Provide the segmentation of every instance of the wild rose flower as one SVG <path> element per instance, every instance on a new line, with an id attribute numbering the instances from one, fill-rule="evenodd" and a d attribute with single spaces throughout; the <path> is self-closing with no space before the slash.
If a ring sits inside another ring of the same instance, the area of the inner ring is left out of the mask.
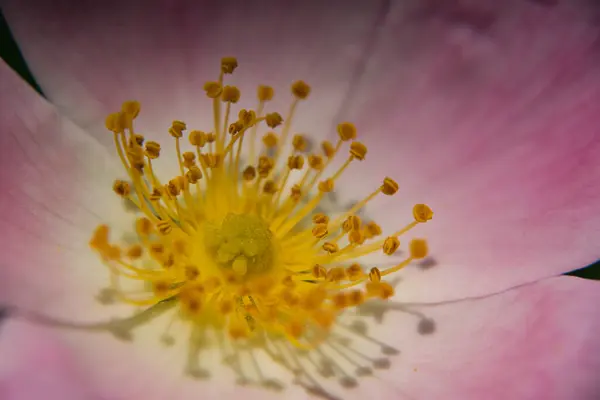
<path id="1" fill-rule="evenodd" d="M 260 398 L 323 396 L 342 398 L 594 398 L 599 394 L 595 378 L 599 371 L 597 283 L 555 276 L 598 259 L 598 109 L 599 87 L 594 46 L 598 31 L 588 19 L 590 9 L 567 3 L 551 7 L 525 2 L 463 4 L 348 2 L 313 3 L 117 4 L 6 4 L 5 14 L 50 103 L 40 98 L 3 65 L 1 106 L 2 218 L 5 223 L 0 299 L 17 310 L 0 337 L 0 395 L 4 398 L 58 398 L 147 399 L 249 396 Z"/>

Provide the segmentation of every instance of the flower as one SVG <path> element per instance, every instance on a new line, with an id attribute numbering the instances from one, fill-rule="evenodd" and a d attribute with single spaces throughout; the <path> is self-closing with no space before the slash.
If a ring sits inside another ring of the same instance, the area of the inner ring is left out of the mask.
<path id="1" fill-rule="evenodd" d="M 210 73 L 204 71 L 224 54 L 238 54 L 241 66 L 248 65 L 249 75 L 241 67 L 232 77 L 242 93 L 240 108 L 253 108 L 243 104 L 246 85 L 272 81 L 276 94 L 298 77 L 311 82 L 310 102 L 294 116 L 293 130 L 311 133 L 320 138 L 342 121 L 352 120 L 378 162 L 372 167 L 349 169 L 335 189 L 342 201 L 358 200 L 363 184 L 394 173 L 407 205 L 429 203 L 436 212 L 435 220 L 422 227 L 433 254 L 426 264 L 402 270 L 394 299 L 351 324 L 352 332 L 379 338 L 386 346 L 373 348 L 384 353 L 401 352 L 377 378 L 361 378 L 358 387 L 347 392 L 337 386 L 331 392 L 346 397 L 361 396 L 431 398 L 593 398 L 599 350 L 591 338 L 598 325 L 590 309 L 597 298 L 597 284 L 562 277 L 538 281 L 596 259 L 598 184 L 596 110 L 578 106 L 580 101 L 596 99 L 597 89 L 588 38 L 594 32 L 569 5 L 549 9 L 515 2 L 513 8 L 499 9 L 489 4 L 477 9 L 454 7 L 413 12 L 400 2 L 381 12 L 377 5 L 345 5 L 342 22 L 338 8 L 319 10 L 318 17 L 305 5 L 283 10 L 274 5 L 263 9 L 229 9 L 222 34 L 195 18 L 188 25 L 183 17 L 206 15 L 209 23 L 222 9 L 154 11 L 150 6 L 138 12 L 85 12 L 69 8 L 71 18 L 54 31 L 42 23 L 55 11 L 42 8 L 19 13 L 9 5 L 6 13 L 41 85 L 65 116 L 59 116 L 3 68 L 2 122 L 10 134 L 2 136 L 3 189 L 1 216 L 13 230 L 2 247 L 7 267 L 2 269 L 2 299 L 18 308 L 88 325 L 119 313 L 94 303 L 91 295 L 107 274 L 87 246 L 89 231 L 107 221 L 112 233 L 132 233 L 128 221 L 138 215 L 123 213 L 122 204 L 107 196 L 110 186 L 123 195 L 132 189 L 126 178 L 114 185 L 120 172 L 103 126 L 104 116 L 132 97 L 143 104 L 135 125 L 148 144 L 170 127 L 176 137 L 183 128 L 172 120 L 179 117 L 192 127 L 212 120 L 212 110 L 204 114 L 196 99 Z M 176 346 L 165 352 L 157 343 L 165 324 L 151 324 L 135 333 L 134 342 L 121 342 L 101 333 L 46 330 L 36 338 L 37 327 L 17 321 L 6 327 L 12 341 L 39 344 L 46 336 L 63 335 L 68 344 L 62 356 L 75 359 L 86 386 L 100 398 L 226 397 L 230 395 L 282 396 L 264 390 L 234 387 L 220 372 L 200 382 L 182 376 Z M 367 210 L 386 232 L 400 220 L 402 208 L 394 201 Z M 178 55 L 200 37 L 201 28 L 211 32 L 202 53 L 203 62 L 179 62 Z M 369 347 L 322 348 L 335 363 L 346 363 L 352 348 L 371 357 Z M 289 382 L 290 378 L 268 357 L 256 361 L 266 374 Z M 67 37 L 85 42 L 78 52 L 61 52 Z M 178 29 L 140 28 L 172 17 Z M 245 349 L 233 349 L 248 367 L 254 363 Z M 177 153 L 174 139 L 171 146 L 161 143 L 160 155 Z M 11 362 L 10 388 L 14 391 L 19 371 Z M 247 273 L 258 265 L 245 263 L 231 270 Z M 73 61 L 51 66 L 46 55 Z M 136 103 L 126 103 L 125 114 L 136 115 Z M 233 221 L 233 226 L 247 225 L 263 231 L 252 221 Z M 103 49 L 100 39 L 109 33 L 116 35 Z M 528 43 L 529 62 L 523 62 L 522 43 Z M 563 375 L 565 368 L 579 374 L 580 381 Z M 568 50 L 574 65 L 559 64 Z M 298 37 L 299 27 L 319 40 Z M 302 12 L 316 23 L 306 30 Z M 199 357 L 203 361 L 220 359 L 210 352 Z M 285 53 L 270 40 L 281 37 Z M 87 136 L 66 117 L 87 128 Z M 194 79 L 182 80 L 189 68 Z M 281 54 L 293 54 L 288 65 Z M 59 354 L 60 344 L 47 345 Z M 45 34 L 33 41 L 34 30 Z M 537 22 L 520 26 L 518 20 Z"/>

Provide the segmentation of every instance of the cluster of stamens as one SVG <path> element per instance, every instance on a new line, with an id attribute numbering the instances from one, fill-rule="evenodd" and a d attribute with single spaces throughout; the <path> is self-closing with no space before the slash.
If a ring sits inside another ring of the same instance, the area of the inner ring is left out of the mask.
<path id="1" fill-rule="evenodd" d="M 233 73 L 238 64 L 234 58 L 223 58 L 219 80 L 205 83 L 206 96 L 212 100 L 214 118 L 212 131 L 188 130 L 184 121 L 174 121 L 168 131 L 175 143 L 179 174 L 168 181 L 161 181 L 154 171 L 162 150 L 159 143 L 147 140 L 134 130 L 133 122 L 140 112 L 140 104 L 135 101 L 124 102 L 121 110 L 108 116 L 106 126 L 113 133 L 116 150 L 127 174 L 126 179 L 114 181 L 113 192 L 133 203 L 143 214 L 134 223 L 139 242 L 126 246 L 111 242 L 109 226 L 98 226 L 89 243 L 110 269 L 111 291 L 117 300 L 137 306 L 151 306 L 169 300 L 177 303 L 177 316 L 191 323 L 196 329 L 216 332 L 231 341 L 282 340 L 296 348 L 310 350 L 327 341 L 341 313 L 373 299 L 388 299 L 394 295 L 394 287 L 383 278 L 428 255 L 427 242 L 421 238 L 410 241 L 406 258 L 393 267 L 383 269 L 362 265 L 359 258 L 378 252 L 393 256 L 400 247 L 399 237 L 417 225 L 431 220 L 433 213 L 428 206 L 419 203 L 413 207 L 413 222 L 384 238 L 380 226 L 358 216 L 364 206 L 378 195 L 393 196 L 398 190 L 398 184 L 388 176 L 367 196 L 349 209 L 334 216 L 317 210 L 349 165 L 365 160 L 368 148 L 356 139 L 356 128 L 349 122 L 339 123 L 337 143 L 323 141 L 317 152 L 309 153 L 309 140 L 302 134 L 293 135 L 286 155 L 293 117 L 300 102 L 310 95 L 310 87 L 300 80 L 292 84 L 293 101 L 286 118 L 275 112 L 265 113 L 266 104 L 274 97 L 274 89 L 259 85 L 257 110 L 240 109 L 234 122 L 232 107 L 240 98 L 239 88 L 223 84 L 224 75 Z M 346 145 L 348 149 L 344 162 L 332 174 L 325 175 Z M 261 122 L 269 128 L 262 138 L 262 149 L 256 146 Z M 191 147 L 187 152 L 181 149 L 186 136 Z M 125 287 L 124 281 L 135 286 L 135 291 Z"/>

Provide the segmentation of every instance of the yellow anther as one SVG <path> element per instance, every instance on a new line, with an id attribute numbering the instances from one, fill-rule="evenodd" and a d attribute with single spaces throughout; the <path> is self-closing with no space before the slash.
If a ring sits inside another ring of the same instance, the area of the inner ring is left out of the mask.
<path id="1" fill-rule="evenodd" d="M 200 275 L 199 271 L 197 267 L 193 265 L 188 265 L 184 267 L 184 272 L 186 279 L 192 281 L 192 280 L 196 280 L 199 276 Z"/>
<path id="2" fill-rule="evenodd" d="M 317 287 L 309 290 L 308 292 L 303 300 L 303 306 L 308 310 L 315 310 L 319 308 L 327 298 L 327 291 L 322 287 Z M 322 278 L 326 276 L 320 276 L 316 278 Z"/>
<path id="3" fill-rule="evenodd" d="M 321 143 L 321 147 L 324 154 L 328 159 L 330 159 L 335 155 L 336 151 L 335 147 L 328 141 L 324 141 Z"/>
<path id="4" fill-rule="evenodd" d="M 160 144 L 156 142 L 152 141 L 148 141 L 145 145 L 145 153 L 147 157 L 151 159 L 155 159 L 159 157 L 161 148 Z"/>
<path id="5" fill-rule="evenodd" d="M 161 243 L 155 242 L 150 245 L 150 251 L 153 257 L 158 258 L 162 258 L 163 255 L 165 251 L 165 246 Z"/>
<path id="6" fill-rule="evenodd" d="M 165 235 L 169 234 L 172 230 L 172 226 L 167 222 L 166 221 L 162 221 L 157 224 L 157 229 L 161 234 Z"/>
<path id="7" fill-rule="evenodd" d="M 366 284 L 367 296 L 372 297 L 377 297 L 383 299 L 388 299 L 393 296 L 395 292 L 393 287 L 389 283 L 385 282 L 379 282 L 369 282 Z"/>
<path id="8" fill-rule="evenodd" d="M 223 57 L 221 60 L 221 71 L 226 74 L 232 74 L 237 67 L 238 67 L 238 63 L 237 58 L 233 57 Z"/>
<path id="9" fill-rule="evenodd" d="M 313 227 L 312 232 L 313 236 L 320 239 L 324 237 L 328 234 L 328 227 L 326 223 L 318 223 Z"/>
<path id="10" fill-rule="evenodd" d="M 222 299 L 218 304 L 218 308 L 220 313 L 224 315 L 230 314 L 234 309 L 234 304 L 232 300 L 230 299 Z"/>
<path id="11" fill-rule="evenodd" d="M 301 337 L 303 334 L 305 330 L 305 323 L 302 321 L 294 319 L 291 320 L 291 321 L 287 323 L 286 330 L 290 336 L 291 336 L 297 339 Z"/>
<path id="12" fill-rule="evenodd" d="M 318 213 L 314 215 L 313 214 L 312 221 L 313 223 L 318 224 L 328 224 L 329 220 L 330 220 L 328 216 L 323 213 Z"/>
<path id="13" fill-rule="evenodd" d="M 183 313 L 192 316 L 199 314 L 202 310 L 202 298 L 199 296 L 180 296 L 179 300 L 180 300 L 181 305 Z"/>
<path id="14" fill-rule="evenodd" d="M 355 307 L 360 305 L 364 303 L 365 299 L 365 293 L 359 290 L 353 290 L 348 292 L 347 292 L 346 296 L 349 304 L 349 306 Z"/>
<path id="15" fill-rule="evenodd" d="M 306 99 L 310 93 L 311 89 L 310 86 L 303 81 L 300 80 L 293 83 L 291 89 L 294 96 L 299 99 Z"/>
<path id="16" fill-rule="evenodd" d="M 113 191 L 117 194 L 122 197 L 127 197 L 131 193 L 131 189 L 129 183 L 121 180 L 115 180 L 113 184 Z"/>
<path id="17" fill-rule="evenodd" d="M 346 274 L 349 280 L 351 281 L 355 281 L 363 277 L 363 272 L 362 268 L 359 264 L 355 263 L 346 268 Z"/>
<path id="18" fill-rule="evenodd" d="M 188 255 L 189 246 L 186 240 L 179 238 L 180 239 L 176 239 L 172 242 L 173 248 L 173 252 L 178 256 L 183 256 Z"/>
<path id="19" fill-rule="evenodd" d="M 282 281 L 282 284 L 287 287 L 290 288 L 296 287 L 296 284 L 291 275 L 287 275 Z"/>
<path id="20" fill-rule="evenodd" d="M 238 120 L 243 123 L 244 126 L 247 127 L 252 126 L 256 121 L 256 114 L 253 110 L 249 110 L 243 109 L 238 112 Z"/>
<path id="21" fill-rule="evenodd" d="M 382 234 L 382 230 L 380 226 L 376 223 L 374 221 L 370 221 L 372 222 L 367 223 L 366 228 L 373 237 L 376 236 L 380 235 Z"/>
<path id="22" fill-rule="evenodd" d="M 302 191 L 300 186 L 296 184 L 292 186 L 292 187 L 290 190 L 290 198 L 294 201 L 296 202 L 299 201 L 302 196 Z"/>
<path id="23" fill-rule="evenodd" d="M 185 123 L 181 121 L 173 121 L 171 128 L 169 129 L 169 133 L 175 138 L 181 138 L 183 134 L 183 131 L 187 128 Z"/>
<path id="24" fill-rule="evenodd" d="M 301 300 L 300 296 L 294 291 L 290 289 L 286 289 L 281 293 L 281 297 L 284 302 L 289 306 L 295 306 L 299 304 Z"/>
<path id="25" fill-rule="evenodd" d="M 142 146 L 144 142 L 145 139 L 143 135 L 139 134 L 133 134 L 129 139 L 128 143 L 130 147 L 135 146 Z"/>
<path id="26" fill-rule="evenodd" d="M 327 242 L 323 244 L 322 249 L 331 254 L 335 253 L 339 251 L 339 246 L 335 243 L 329 242 Z"/>
<path id="27" fill-rule="evenodd" d="M 380 270 L 376 267 L 374 267 L 370 269 L 369 274 L 369 280 L 372 282 L 380 282 L 381 280 L 381 274 Z"/>
<path id="28" fill-rule="evenodd" d="M 121 256 L 121 251 L 120 247 L 111 245 L 109 245 L 104 249 L 103 250 L 103 256 L 109 260 L 114 261 L 120 260 Z"/>
<path id="29" fill-rule="evenodd" d="M 263 188 L 263 192 L 267 194 L 272 194 L 276 193 L 278 189 L 276 183 L 272 180 L 267 180 L 264 184 Z"/>
<path id="30" fill-rule="evenodd" d="M 164 193 L 163 189 L 160 187 L 155 187 L 150 194 L 150 195 L 149 199 L 152 201 L 160 201 Z"/>
<path id="31" fill-rule="evenodd" d="M 398 191 L 399 187 L 397 183 L 392 179 L 388 177 L 385 177 L 383 183 L 381 187 L 381 191 L 386 195 L 393 195 Z"/>
<path id="32" fill-rule="evenodd" d="M 236 103 L 239 101 L 241 94 L 240 90 L 235 86 L 225 86 L 222 91 L 221 98 L 223 102 Z"/>
<path id="33" fill-rule="evenodd" d="M 364 243 L 365 239 L 365 237 L 361 230 L 353 230 L 348 233 L 348 240 L 350 244 L 357 245 Z"/>
<path id="34" fill-rule="evenodd" d="M 356 138 L 356 134 L 357 132 L 356 128 L 353 124 L 348 122 L 343 122 L 345 123 L 340 123 L 337 127 L 337 131 L 339 136 L 341 140 L 346 141 L 352 140 Z"/>
<path id="35" fill-rule="evenodd" d="M 168 269 L 172 267 L 175 263 L 175 258 L 173 254 L 169 254 L 163 261 L 162 264 L 165 269 Z"/>
<path id="36" fill-rule="evenodd" d="M 433 215 L 433 212 L 430 207 L 424 204 L 416 204 L 413 208 L 413 214 L 415 221 L 419 222 L 420 223 L 424 223 L 432 219 Z"/>
<path id="37" fill-rule="evenodd" d="M 328 192 L 332 192 L 334 188 L 334 181 L 330 179 L 326 179 L 326 180 L 319 182 L 318 187 L 319 191 L 322 192 L 326 193 Z"/>
<path id="38" fill-rule="evenodd" d="M 188 181 L 190 184 L 194 184 L 198 182 L 202 177 L 203 176 L 201 170 L 196 166 L 191 166 L 187 172 L 186 173 L 186 177 Z"/>
<path id="39" fill-rule="evenodd" d="M 175 196 L 179 195 L 182 189 L 182 187 L 179 180 L 175 178 L 172 178 L 165 187 L 167 191 L 171 196 Z"/>
<path id="40" fill-rule="evenodd" d="M 105 225 L 99 225 L 94 231 L 91 238 L 89 243 L 92 248 L 99 250 L 104 247 L 108 245 L 109 226 Z"/>
<path id="41" fill-rule="evenodd" d="M 258 166 L 257 170 L 260 177 L 265 178 L 267 177 L 274 166 L 274 163 L 272 159 L 266 156 L 261 156 L 260 158 L 259 156 Z"/>
<path id="42" fill-rule="evenodd" d="M 184 165 L 187 167 L 194 165 L 196 157 L 195 153 L 191 152 L 184 152 L 182 155 L 182 157 L 184 161 Z"/>
<path id="43" fill-rule="evenodd" d="M 345 232 L 349 232 L 353 230 L 359 230 L 361 227 L 361 220 L 359 216 L 353 215 L 347 218 L 343 223 L 342 227 Z"/>
<path id="44" fill-rule="evenodd" d="M 336 317 L 335 313 L 330 310 L 318 309 L 313 312 L 312 317 L 315 322 L 324 329 L 330 329 L 334 322 Z"/>
<path id="45" fill-rule="evenodd" d="M 297 155 L 295 156 L 291 156 L 288 158 L 288 162 L 287 164 L 289 169 L 295 169 L 300 170 L 303 168 L 304 164 L 304 159 L 301 155 Z"/>
<path id="46" fill-rule="evenodd" d="M 216 136 L 215 134 L 211 132 L 206 135 L 206 139 L 207 143 L 212 143 L 216 141 Z"/>
<path id="47" fill-rule="evenodd" d="M 121 111 L 126 114 L 129 118 L 134 119 L 138 116 L 141 107 L 139 102 L 137 101 L 125 101 L 122 105 Z"/>
<path id="48" fill-rule="evenodd" d="M 346 269 L 343 267 L 335 267 L 330 269 L 327 273 L 327 280 L 331 282 L 338 282 L 346 279 Z"/>
<path id="49" fill-rule="evenodd" d="M 266 124 L 271 128 L 275 128 L 283 123 L 283 119 L 279 113 L 274 112 L 266 115 L 265 118 Z"/>
<path id="50" fill-rule="evenodd" d="M 312 271 L 313 276 L 318 279 L 325 278 L 327 275 L 327 271 L 322 265 L 316 264 L 318 265 L 314 265 Z"/>
<path id="51" fill-rule="evenodd" d="M 212 81 L 210 82 L 206 82 L 204 85 L 204 89 L 206 93 L 207 97 L 212 98 L 214 99 L 219 97 L 221 95 L 222 91 L 223 90 L 221 85 L 217 82 Z"/>
<path id="52" fill-rule="evenodd" d="M 383 251 L 386 255 L 390 255 L 394 254 L 397 249 L 398 249 L 400 245 L 400 240 L 396 237 L 387 237 L 384 242 L 383 247 Z"/>
<path id="53" fill-rule="evenodd" d="M 308 163 L 310 167 L 318 171 L 322 170 L 324 167 L 324 163 L 323 158 L 317 155 L 309 155 L 308 159 Z"/>
<path id="54" fill-rule="evenodd" d="M 206 144 L 207 140 L 206 133 L 196 130 L 192 130 L 189 134 L 189 141 L 192 146 L 202 147 Z"/>
<path id="55" fill-rule="evenodd" d="M 126 129 L 125 114 L 122 112 L 113 113 L 108 115 L 105 121 L 105 125 L 107 129 L 113 132 L 118 133 L 122 132 Z"/>
<path id="56" fill-rule="evenodd" d="M 241 121 L 237 121 L 229 125 L 228 130 L 228 132 L 232 135 L 234 135 L 240 132 L 244 129 L 244 123 Z"/>
<path id="57" fill-rule="evenodd" d="M 268 148 L 274 148 L 277 146 L 278 140 L 278 136 L 273 132 L 268 132 L 263 136 L 262 140 L 264 145 Z"/>
<path id="58" fill-rule="evenodd" d="M 170 288 L 170 282 L 167 280 L 159 280 L 152 282 L 152 288 L 155 294 L 159 297 L 164 297 L 168 292 Z"/>
<path id="59" fill-rule="evenodd" d="M 253 181 L 256 176 L 256 169 L 252 166 L 247 166 L 244 170 L 242 174 L 244 180 L 247 181 Z"/>
<path id="60" fill-rule="evenodd" d="M 350 154 L 355 158 L 361 161 L 365 158 L 367 152 L 367 148 L 364 144 L 354 141 L 356 142 L 351 143 L 350 150 Z"/>
<path id="61" fill-rule="evenodd" d="M 339 292 L 335 294 L 334 294 L 331 299 L 333 304 L 335 308 L 339 309 L 343 309 L 349 305 L 349 303 L 347 295 L 343 292 Z"/>
<path id="62" fill-rule="evenodd" d="M 130 246 L 127 250 L 127 257 L 131 259 L 137 259 L 141 257 L 143 253 L 143 249 L 141 245 L 137 244 L 135 244 Z"/>
<path id="63" fill-rule="evenodd" d="M 135 225 L 136 233 L 142 237 L 147 236 L 153 232 L 153 225 L 151 221 L 147 218 L 143 217 L 139 218 L 135 221 Z"/>
<path id="64" fill-rule="evenodd" d="M 263 101 L 271 101 L 274 96 L 274 91 L 272 87 L 264 85 L 259 85 L 257 90 L 257 94 L 258 100 Z"/>
<path id="65" fill-rule="evenodd" d="M 304 135 L 299 134 L 295 134 L 292 140 L 292 143 L 294 150 L 298 152 L 302 152 L 306 151 L 308 143 L 307 140 Z"/>
<path id="66" fill-rule="evenodd" d="M 413 239 L 409 244 L 410 254 L 411 258 L 418 259 L 425 258 L 428 254 L 428 246 L 426 240 L 422 239 Z"/>
<path id="67" fill-rule="evenodd" d="M 222 165 L 223 155 L 218 153 L 212 153 L 210 154 L 202 154 L 202 157 L 206 166 L 211 169 L 215 169 Z"/>
<path id="68" fill-rule="evenodd" d="M 141 147 L 135 146 L 137 147 L 129 147 L 127 150 L 127 154 L 134 167 L 135 167 L 139 169 L 143 168 L 144 164 L 144 151 Z"/>

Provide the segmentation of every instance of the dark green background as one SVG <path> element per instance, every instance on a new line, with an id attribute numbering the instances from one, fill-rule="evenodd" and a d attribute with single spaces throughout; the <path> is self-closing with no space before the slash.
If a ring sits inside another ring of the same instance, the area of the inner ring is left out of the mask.
<path id="1" fill-rule="evenodd" d="M 0 10 L 0 57 L 7 63 L 17 72 L 41 94 L 43 95 L 43 93 L 30 72 L 27 65 L 14 41 L 2 14 Z M 600 261 L 599 261 L 587 267 L 575 270 L 567 274 L 568 275 L 578 276 L 583 278 L 600 280 Z"/>

